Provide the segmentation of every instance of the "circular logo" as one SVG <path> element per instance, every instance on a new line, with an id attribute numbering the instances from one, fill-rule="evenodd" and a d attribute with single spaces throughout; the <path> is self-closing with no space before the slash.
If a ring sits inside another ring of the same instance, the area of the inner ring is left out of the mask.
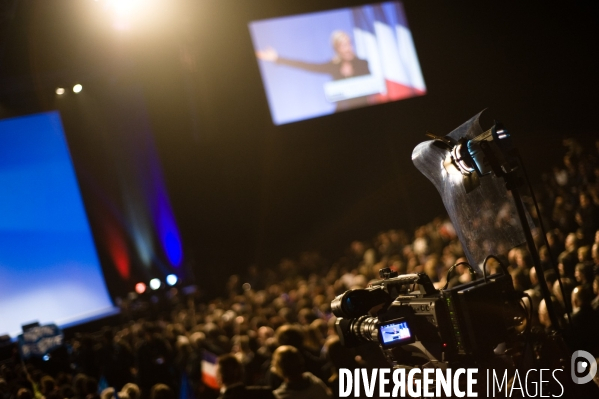
<path id="1" fill-rule="evenodd" d="M 597 364 L 594 358 L 591 354 L 583 350 L 579 350 L 574 352 L 571 358 L 571 376 L 574 383 L 579 384 L 584 384 L 590 382 L 595 376 L 597 372 Z M 587 374 L 582 377 L 578 377 L 577 374 L 581 374 L 585 373 Z"/>

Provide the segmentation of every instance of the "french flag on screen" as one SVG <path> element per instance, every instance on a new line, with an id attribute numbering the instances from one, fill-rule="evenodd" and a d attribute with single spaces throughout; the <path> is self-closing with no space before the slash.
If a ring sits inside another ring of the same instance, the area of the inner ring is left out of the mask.
<path id="1" fill-rule="evenodd" d="M 202 380 L 205 385 L 213 389 L 218 390 L 219 386 L 217 379 L 217 356 L 209 351 L 204 350 L 203 353 L 201 362 L 202 376 Z"/>
<path id="2" fill-rule="evenodd" d="M 376 95 L 379 102 L 391 101 L 425 94 L 426 90 L 413 42 L 411 33 L 408 27 L 403 8 L 401 3 L 394 2 L 365 6 L 352 9 L 354 28 L 354 37 L 357 57 L 368 61 L 371 74 L 385 81 L 386 92 Z"/>

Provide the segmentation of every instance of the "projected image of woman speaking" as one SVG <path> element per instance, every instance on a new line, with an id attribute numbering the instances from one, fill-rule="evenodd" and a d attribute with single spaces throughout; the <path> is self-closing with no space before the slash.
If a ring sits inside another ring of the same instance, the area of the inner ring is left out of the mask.
<path id="1" fill-rule="evenodd" d="M 280 17 L 250 22 L 249 26 L 254 51 L 263 83 L 273 122 L 278 125 L 331 114 L 341 111 L 424 95 L 426 90 L 403 8 L 400 2 L 388 2 L 371 5 Z"/>
<path id="2" fill-rule="evenodd" d="M 270 47 L 263 50 L 256 51 L 257 58 L 261 60 L 302 69 L 311 72 L 327 74 L 331 76 L 334 81 L 370 74 L 367 61 L 357 57 L 349 34 L 341 30 L 336 30 L 331 35 L 331 42 L 335 55 L 330 61 L 322 63 L 315 63 L 289 59 L 280 57 L 278 53 L 274 48 Z M 358 96 L 358 97 L 342 99 L 336 102 L 336 111 L 343 110 L 364 106 L 368 104 L 368 96 Z"/>

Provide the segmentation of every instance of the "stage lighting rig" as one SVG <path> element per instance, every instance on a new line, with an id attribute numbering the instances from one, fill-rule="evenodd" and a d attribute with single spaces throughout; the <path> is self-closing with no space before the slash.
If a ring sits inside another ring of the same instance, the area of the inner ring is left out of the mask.
<path id="1" fill-rule="evenodd" d="M 509 133 L 499 122 L 495 122 L 494 126 L 490 129 L 472 139 L 463 138 L 456 140 L 450 136 L 440 137 L 428 132 L 426 135 L 434 139 L 434 145 L 440 148 L 449 150 L 444 165 L 445 169 L 454 177 L 456 170 L 462 175 L 464 188 L 468 194 L 480 185 L 479 178 L 493 173 L 498 177 L 504 177 L 516 170 L 518 165 L 518 159 Z"/>
<path id="2" fill-rule="evenodd" d="M 160 279 L 156 278 L 154 278 L 150 280 L 149 284 L 151 289 L 153 290 L 157 290 L 161 287 L 162 283 Z"/>
<path id="3" fill-rule="evenodd" d="M 166 282 L 169 286 L 173 286 L 177 284 L 178 280 L 178 277 L 174 274 L 170 274 L 166 276 Z"/>
<path id="4" fill-rule="evenodd" d="M 140 282 L 135 285 L 135 290 L 139 295 L 143 294 L 146 290 L 146 284 L 142 283 L 144 282 Z"/>
<path id="5" fill-rule="evenodd" d="M 104 10 L 112 22 L 112 27 L 119 31 L 126 31 L 143 26 L 148 27 L 155 27 L 157 22 L 161 20 L 164 16 L 164 11 L 172 7 L 172 3 L 160 0 L 101 0 Z"/>

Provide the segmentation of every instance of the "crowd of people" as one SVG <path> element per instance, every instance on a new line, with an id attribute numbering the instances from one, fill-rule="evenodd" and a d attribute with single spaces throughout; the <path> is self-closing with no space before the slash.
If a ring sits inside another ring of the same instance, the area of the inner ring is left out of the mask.
<path id="1" fill-rule="evenodd" d="M 284 259 L 274 268 L 249 267 L 245 276 L 232 275 L 226 283 L 224 296 L 206 303 L 172 295 L 166 312 L 108 327 L 95 334 L 79 334 L 69 343 L 64 366 L 51 368 L 43 363 L 23 363 L 14 359 L 3 364 L 0 371 L 0 399 L 172 399 L 176 397 L 197 398 L 338 398 L 338 372 L 340 368 L 372 368 L 389 366 L 378 345 L 373 342 L 351 350 L 343 347 L 335 331 L 331 303 L 336 296 L 352 288 L 364 287 L 378 276 L 378 270 L 387 267 L 399 273 L 425 272 L 437 287 L 454 287 L 473 279 L 466 266 L 457 266 L 455 275 L 447 276 L 449 268 L 466 258 L 454 228 L 448 218 L 439 217 L 420 227 L 411 235 L 402 230 L 381 231 L 371 242 L 354 241 L 340 259 L 331 264 L 314 252 L 302 253 L 297 260 Z M 529 213 L 541 219 L 547 231 L 547 244 L 536 228 L 542 271 L 553 295 L 552 301 L 559 314 L 560 326 L 571 332 L 568 338 L 573 346 L 599 356 L 599 196 L 599 139 L 596 148 L 584 148 L 573 140 L 566 140 L 564 162 L 545 175 L 536 189 L 540 214 L 531 205 Z M 504 256 L 516 289 L 528 292 L 535 314 L 533 322 L 538 328 L 552 328 L 540 290 L 537 272 L 526 249 L 517 246 Z M 551 260 L 557 265 L 557 273 L 551 266 Z"/>

